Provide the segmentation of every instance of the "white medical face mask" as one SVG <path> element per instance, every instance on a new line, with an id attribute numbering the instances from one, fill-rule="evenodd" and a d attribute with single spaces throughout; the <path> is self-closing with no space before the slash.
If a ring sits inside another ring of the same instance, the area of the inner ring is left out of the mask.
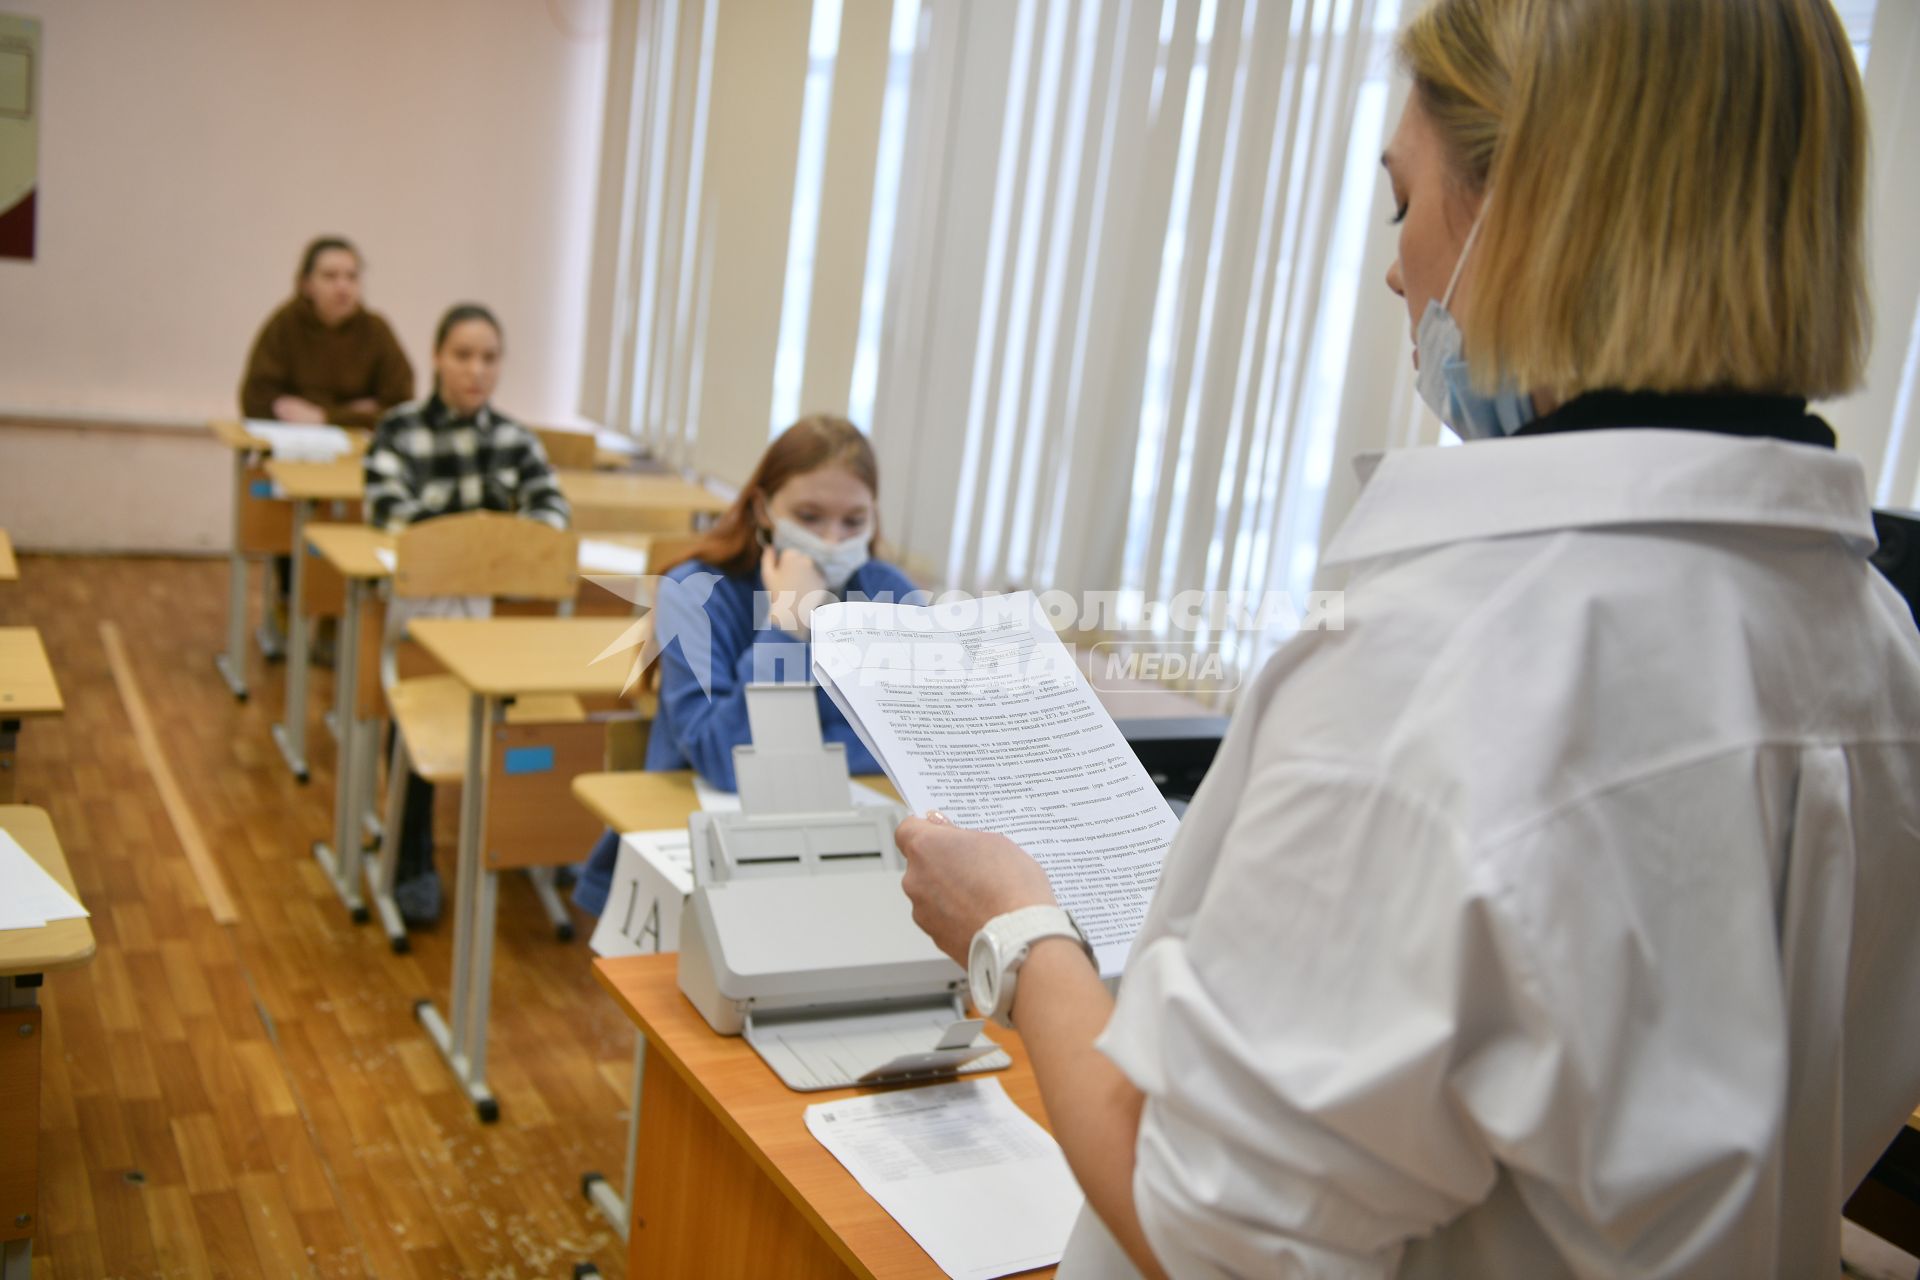
<path id="1" fill-rule="evenodd" d="M 1530 395 L 1508 384 L 1489 396 L 1474 391 L 1463 351 L 1464 337 L 1447 307 L 1479 231 L 1486 207 L 1484 203 L 1469 233 L 1441 300 L 1429 300 L 1417 327 L 1416 342 L 1419 353 L 1417 392 L 1435 414 L 1464 440 L 1509 436 L 1537 416 Z"/>
<path id="2" fill-rule="evenodd" d="M 870 560 L 871 531 L 867 530 L 840 542 L 830 542 L 789 518 L 775 519 L 772 544 L 779 551 L 797 551 L 814 561 L 822 574 L 829 589 L 839 593 L 856 571 Z"/>

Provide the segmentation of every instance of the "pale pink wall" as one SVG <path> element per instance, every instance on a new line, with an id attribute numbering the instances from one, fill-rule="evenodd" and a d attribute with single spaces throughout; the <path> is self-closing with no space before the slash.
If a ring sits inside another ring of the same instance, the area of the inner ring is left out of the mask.
<path id="1" fill-rule="evenodd" d="M 143 418 L 192 418 L 231 413 L 245 353 L 258 324 L 288 293 L 300 245 L 314 233 L 339 230 L 355 239 L 368 257 L 367 301 L 391 320 L 423 380 L 433 321 L 449 302 L 472 297 L 495 307 L 508 333 L 508 358 L 497 402 L 530 419 L 570 416 L 577 406 L 609 0 L 7 0 L 6 9 L 44 19 L 38 260 L 0 263 L 0 412 L 62 411 Z"/>

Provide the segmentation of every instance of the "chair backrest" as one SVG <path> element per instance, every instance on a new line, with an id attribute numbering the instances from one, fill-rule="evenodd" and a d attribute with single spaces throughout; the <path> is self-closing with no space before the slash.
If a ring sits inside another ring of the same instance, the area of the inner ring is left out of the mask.
<path id="1" fill-rule="evenodd" d="M 540 442 L 551 466 L 556 469 L 573 470 L 588 470 L 595 466 L 597 451 L 596 438 L 592 432 L 587 432 L 545 427 L 530 428 Z"/>
<path id="2" fill-rule="evenodd" d="M 686 559 L 691 552 L 703 539 L 704 535 L 688 534 L 657 534 L 650 539 L 647 550 L 648 564 L 648 574 L 661 575 L 665 569 Z"/>
<path id="3" fill-rule="evenodd" d="M 578 535 L 521 517 L 480 510 L 416 523 L 403 530 L 397 539 L 393 594 L 397 597 L 480 596 L 557 601 L 569 600 L 574 596 L 578 558 Z"/>

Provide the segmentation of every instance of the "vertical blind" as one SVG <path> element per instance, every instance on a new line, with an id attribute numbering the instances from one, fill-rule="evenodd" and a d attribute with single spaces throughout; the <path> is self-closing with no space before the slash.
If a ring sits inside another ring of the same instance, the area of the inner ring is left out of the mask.
<path id="1" fill-rule="evenodd" d="M 1318 549 L 1353 499 L 1352 456 L 1366 450 L 1438 441 L 1442 431 L 1414 397 L 1406 310 L 1382 283 L 1395 245 L 1378 157 L 1406 92 L 1390 58 L 1403 0 L 825 0 L 768 11 L 736 0 L 628 0 L 629 62 L 611 75 L 604 268 L 614 281 L 598 317 L 607 353 L 596 409 L 673 462 L 728 458 L 736 482 L 773 429 L 803 410 L 845 410 L 870 429 L 881 459 L 883 532 L 947 586 L 1118 593 L 1103 623 L 1153 631 L 1166 623 L 1146 605 L 1186 590 L 1301 603 L 1316 581 Z M 1882 503 L 1920 503 L 1920 247 L 1907 231 L 1920 188 L 1899 140 L 1920 136 L 1920 7 L 1846 0 L 1839 6 L 1865 70 L 1875 129 L 1873 240 L 1878 342 L 1863 392 L 1824 409 L 1868 467 Z M 1292 612 L 1281 608 L 1273 626 L 1191 636 L 1246 672 L 1286 635 Z M 740 191 L 769 206 L 756 224 L 728 226 Z M 743 91 L 764 100 L 732 104 L 736 125 L 712 122 Z"/>

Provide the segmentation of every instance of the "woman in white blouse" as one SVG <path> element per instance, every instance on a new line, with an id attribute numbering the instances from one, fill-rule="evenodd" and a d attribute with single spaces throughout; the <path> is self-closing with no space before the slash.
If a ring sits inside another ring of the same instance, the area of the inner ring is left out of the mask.
<path id="1" fill-rule="evenodd" d="M 1062 1275 L 1814 1276 L 1837 1270 L 1839 1208 L 1920 1096 L 1920 645 L 1906 607 L 1867 562 L 1873 539 L 1862 471 L 1805 403 L 1856 385 L 1867 344 L 1862 247 L 1865 107 L 1848 43 L 1827 0 L 1436 0 L 1400 38 L 1413 90 L 1387 155 L 1401 237 L 1388 285 L 1407 301 L 1422 395 L 1469 444 L 1387 455 L 1324 557 L 1349 568 L 1343 631 L 1303 634 L 1254 680 L 1174 845 L 1115 1005 L 1074 939 L 1057 935 L 1046 875 L 1004 838 L 915 818 L 899 829 L 917 921 L 956 960 L 990 938 L 983 989 L 1025 1037 L 1054 1130 L 1088 1197 Z"/>

